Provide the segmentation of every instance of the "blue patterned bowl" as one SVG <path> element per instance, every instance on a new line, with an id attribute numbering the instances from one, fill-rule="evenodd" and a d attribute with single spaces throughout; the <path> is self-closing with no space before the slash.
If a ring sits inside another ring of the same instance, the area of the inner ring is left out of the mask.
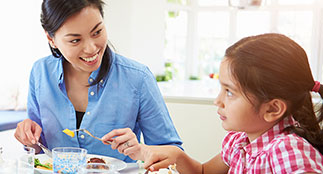
<path id="1" fill-rule="evenodd" d="M 87 150 L 82 148 L 72 147 L 57 147 L 52 150 L 53 154 L 53 170 L 54 174 L 77 174 L 81 166 L 85 166 L 83 165 L 86 164 L 86 158 Z"/>

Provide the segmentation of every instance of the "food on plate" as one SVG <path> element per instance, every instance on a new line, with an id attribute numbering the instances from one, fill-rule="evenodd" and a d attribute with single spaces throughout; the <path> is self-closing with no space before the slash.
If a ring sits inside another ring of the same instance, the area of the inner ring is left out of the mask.
<path id="1" fill-rule="evenodd" d="M 101 158 L 97 158 L 93 157 L 92 159 L 91 157 L 87 163 L 102 163 L 106 164 L 106 162 Z"/>
<path id="2" fill-rule="evenodd" d="M 52 163 L 48 162 L 43 164 L 40 162 L 38 158 L 35 158 L 34 167 L 40 169 L 48 170 L 52 170 Z"/>
<path id="3" fill-rule="evenodd" d="M 106 165 L 102 163 L 97 164 L 99 163 L 92 163 L 92 164 L 87 166 L 86 168 L 89 169 L 108 169 L 110 168 Z"/>
<path id="4" fill-rule="evenodd" d="M 87 163 L 99 163 L 106 164 L 106 163 L 102 158 L 98 158 L 95 157 L 91 158 L 90 158 Z M 88 166 L 87 169 L 109 169 L 109 167 L 107 166 L 95 165 L 91 165 L 93 166 Z"/>
<path id="5" fill-rule="evenodd" d="M 63 132 L 68 135 L 72 137 L 76 136 L 74 135 L 76 134 L 72 131 L 68 129 L 64 129 Z"/>

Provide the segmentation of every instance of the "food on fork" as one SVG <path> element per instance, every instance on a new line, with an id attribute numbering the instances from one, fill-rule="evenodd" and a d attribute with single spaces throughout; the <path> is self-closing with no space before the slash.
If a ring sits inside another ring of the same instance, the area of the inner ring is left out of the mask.
<path id="1" fill-rule="evenodd" d="M 64 129 L 63 132 L 68 135 L 72 137 L 76 136 L 75 135 L 75 131 L 76 132 L 80 131 L 85 133 L 90 136 L 98 140 L 102 141 L 102 139 L 98 137 L 95 136 L 87 130 L 85 129 L 78 129 L 74 130 Z M 105 143 L 109 144 L 113 143 L 112 142 L 108 140 L 109 141 L 105 141 Z"/>
<path id="2" fill-rule="evenodd" d="M 71 137 L 74 137 L 75 135 L 76 134 L 72 131 L 68 129 L 64 129 L 63 132 Z"/>

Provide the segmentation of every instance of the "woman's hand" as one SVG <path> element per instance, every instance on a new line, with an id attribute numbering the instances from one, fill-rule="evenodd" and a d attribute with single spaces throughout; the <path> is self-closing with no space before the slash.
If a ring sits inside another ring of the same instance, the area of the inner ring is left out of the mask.
<path id="1" fill-rule="evenodd" d="M 29 119 L 26 119 L 16 125 L 18 126 L 17 127 L 14 135 L 18 141 L 25 145 L 30 146 L 31 146 L 37 142 L 39 140 L 42 129 L 37 123 Z"/>
<path id="2" fill-rule="evenodd" d="M 132 159 L 134 160 L 138 160 L 140 157 L 140 151 L 141 145 L 139 144 L 136 136 L 130 128 L 124 128 L 120 129 L 117 129 L 113 130 L 107 134 L 102 137 L 102 141 L 104 144 L 108 144 L 104 141 L 112 141 L 111 147 L 112 149 L 116 149 L 121 153 L 128 156 Z"/>

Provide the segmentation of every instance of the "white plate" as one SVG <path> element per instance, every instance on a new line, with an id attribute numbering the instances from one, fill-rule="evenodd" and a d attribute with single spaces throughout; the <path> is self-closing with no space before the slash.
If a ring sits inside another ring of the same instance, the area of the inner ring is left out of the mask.
<path id="1" fill-rule="evenodd" d="M 125 169 L 127 166 L 127 165 L 124 161 L 111 157 L 103 156 L 101 155 L 87 154 L 87 161 L 91 158 L 100 158 L 104 160 L 109 164 L 111 164 L 115 166 L 116 170 L 120 171 L 121 170 Z M 44 154 L 39 154 L 34 157 L 39 159 L 41 163 L 49 162 L 50 160 L 48 156 Z M 35 168 L 35 174 L 52 174 L 52 171 L 50 170 L 39 169 Z"/>

